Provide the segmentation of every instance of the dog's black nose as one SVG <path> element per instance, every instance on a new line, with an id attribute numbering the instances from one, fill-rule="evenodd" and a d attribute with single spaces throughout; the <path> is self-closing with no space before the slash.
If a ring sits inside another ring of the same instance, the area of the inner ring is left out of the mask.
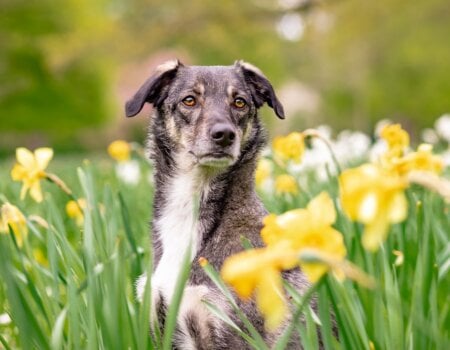
<path id="1" fill-rule="evenodd" d="M 234 140 L 236 135 L 232 128 L 229 125 L 225 124 L 217 124 L 212 127 L 211 132 L 210 134 L 213 141 L 218 145 L 222 147 L 226 147 L 232 144 Z"/>

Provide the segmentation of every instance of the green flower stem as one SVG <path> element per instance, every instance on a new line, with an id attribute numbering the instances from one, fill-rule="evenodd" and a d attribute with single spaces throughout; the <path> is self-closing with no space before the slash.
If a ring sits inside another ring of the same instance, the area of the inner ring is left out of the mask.
<path id="1" fill-rule="evenodd" d="M 328 139 L 327 139 L 316 130 L 314 129 L 308 129 L 302 132 L 302 134 L 306 137 L 314 137 L 321 140 L 324 143 L 328 149 L 336 166 L 336 168 L 338 172 L 338 176 L 342 173 L 342 169 L 334 153 L 331 145 Z"/>

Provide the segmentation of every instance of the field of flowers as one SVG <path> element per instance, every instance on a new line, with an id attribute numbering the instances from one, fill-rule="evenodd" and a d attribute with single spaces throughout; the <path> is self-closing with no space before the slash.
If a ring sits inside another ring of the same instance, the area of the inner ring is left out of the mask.
<path id="1" fill-rule="evenodd" d="M 276 329 L 288 314 L 287 299 L 293 306 L 292 320 L 279 339 L 274 349 L 283 349 L 292 335 L 299 334 L 305 349 L 434 349 L 450 349 L 450 180 L 450 116 L 446 115 L 436 121 L 435 128 L 423 131 L 421 144 L 416 147 L 410 145 L 409 135 L 398 124 L 382 121 L 372 137 L 359 132 L 345 131 L 334 137 L 327 127 L 276 137 L 264 152 L 255 174 L 256 186 L 270 213 L 265 219 L 261 235 L 266 247 L 254 250 L 243 238 L 244 251 L 228 259 L 219 272 L 204 259 L 198 262 L 229 300 L 231 307 L 236 308 L 233 295 L 243 298 L 254 296 L 269 329 Z M 171 349 L 171 338 L 181 293 L 176 293 L 162 333 L 149 338 L 149 285 L 142 302 L 135 300 L 134 283 L 139 275 L 152 269 L 149 229 L 153 191 L 151 166 L 141 145 L 116 140 L 101 154 L 93 154 L 87 159 L 57 156 L 51 148 L 17 149 L 15 157 L 0 163 L 0 349 Z M 210 311 L 223 319 L 255 349 L 269 349 L 258 333 L 239 311 L 245 328 L 241 329 L 212 304 L 206 304 Z M 300 266 L 313 284 L 306 294 L 300 295 L 281 278 L 281 271 Z M 181 291 L 191 264 L 187 264 L 178 281 Z M 317 309 L 313 310 L 308 303 L 311 297 L 317 298 Z M 333 330 L 334 321 L 338 329 L 338 336 Z"/>

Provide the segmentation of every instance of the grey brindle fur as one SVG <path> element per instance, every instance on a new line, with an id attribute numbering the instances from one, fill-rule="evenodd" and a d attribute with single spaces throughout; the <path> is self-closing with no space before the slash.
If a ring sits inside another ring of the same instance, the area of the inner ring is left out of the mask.
<path id="1" fill-rule="evenodd" d="M 267 213 L 254 189 L 254 173 L 259 152 L 266 142 L 266 137 L 258 116 L 258 110 L 265 102 L 271 107 L 279 118 L 284 119 L 284 111 L 269 81 L 256 67 L 244 62 L 237 62 L 232 66 L 186 66 L 177 61 L 171 61 L 159 67 L 126 105 L 126 116 L 131 117 L 139 113 L 146 102 L 154 105 L 154 114 L 151 119 L 149 140 L 151 155 L 155 168 L 154 218 L 152 223 L 155 269 L 152 278 L 152 317 L 163 323 L 179 268 L 180 258 L 186 252 L 188 244 L 192 243 L 192 268 L 183 298 L 174 339 L 174 347 L 180 349 L 246 349 L 250 346 L 223 323 L 208 312 L 201 300 L 209 300 L 227 312 L 237 324 L 242 326 L 239 320 L 230 310 L 224 298 L 205 274 L 197 262 L 199 257 L 205 257 L 218 271 L 226 258 L 242 250 L 241 236 L 245 237 L 256 247 L 262 246 L 260 235 L 262 219 Z M 239 301 L 241 308 L 270 346 L 280 332 L 269 333 L 264 328 L 263 320 L 254 303 Z M 284 275 L 302 292 L 308 285 L 300 270 L 291 270 Z M 288 347 L 294 349 L 301 348 L 295 338 Z M 145 283 L 145 276 L 139 283 L 140 294 Z"/>

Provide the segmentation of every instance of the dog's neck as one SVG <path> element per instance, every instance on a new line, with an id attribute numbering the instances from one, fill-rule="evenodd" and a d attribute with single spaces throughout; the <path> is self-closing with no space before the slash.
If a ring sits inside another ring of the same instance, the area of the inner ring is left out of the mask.
<path id="1" fill-rule="evenodd" d="M 254 173 L 257 154 L 264 143 L 264 137 L 260 136 L 262 130 L 259 123 L 256 119 L 252 132 L 258 134 L 245 144 L 238 161 L 227 169 L 219 171 L 187 163 L 167 136 L 158 132 L 158 126 L 154 126 L 151 143 L 152 158 L 155 166 L 155 181 L 154 216 L 152 224 L 153 230 L 154 263 L 156 267 L 151 283 L 158 285 L 169 300 L 175 287 L 176 279 L 179 273 L 186 254 L 190 254 L 189 259 L 192 261 L 205 241 L 211 238 L 220 224 L 224 212 L 228 210 L 229 203 L 238 203 L 243 206 L 253 204 L 244 202 L 253 197 L 254 187 Z"/>

